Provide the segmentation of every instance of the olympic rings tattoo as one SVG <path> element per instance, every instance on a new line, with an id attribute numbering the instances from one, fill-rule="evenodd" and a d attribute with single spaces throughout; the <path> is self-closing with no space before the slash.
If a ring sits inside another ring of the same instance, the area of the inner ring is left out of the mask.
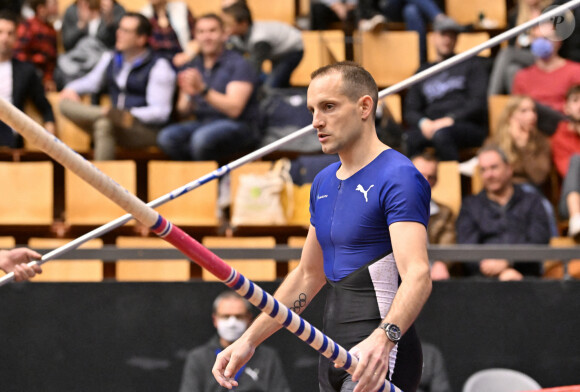
<path id="1" fill-rule="evenodd" d="M 307 297 L 305 293 L 300 293 L 298 299 L 299 300 L 294 301 L 294 306 L 290 308 L 292 311 L 298 314 L 306 305 L 306 301 Z"/>

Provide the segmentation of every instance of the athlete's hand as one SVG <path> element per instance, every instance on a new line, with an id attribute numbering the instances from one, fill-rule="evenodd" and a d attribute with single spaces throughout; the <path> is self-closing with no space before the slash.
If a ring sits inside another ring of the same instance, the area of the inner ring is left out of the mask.
<path id="1" fill-rule="evenodd" d="M 255 351 L 255 347 L 250 344 L 242 337 L 218 354 L 214 365 L 212 369 L 212 373 L 217 382 L 223 387 L 230 389 L 238 386 L 238 382 L 234 378 L 237 373 L 244 364 L 246 364 L 253 355 Z"/>
<path id="2" fill-rule="evenodd" d="M 374 392 L 379 390 L 385 382 L 389 363 L 389 353 L 395 344 L 388 340 L 384 331 L 376 329 L 370 336 L 351 349 L 349 352 L 360 360 L 352 376 L 352 380 L 358 383 L 352 392 Z"/>

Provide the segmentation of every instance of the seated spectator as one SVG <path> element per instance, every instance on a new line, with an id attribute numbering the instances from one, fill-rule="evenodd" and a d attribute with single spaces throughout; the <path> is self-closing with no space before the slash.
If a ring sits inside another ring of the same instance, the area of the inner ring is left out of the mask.
<path id="1" fill-rule="evenodd" d="M 271 60 L 272 70 L 265 80 L 264 85 L 268 87 L 277 88 L 289 87 L 291 74 L 300 62 L 303 56 L 303 44 L 301 32 L 292 26 L 281 22 L 273 21 L 263 21 L 253 22 L 251 13 L 248 7 L 241 3 L 236 3 L 222 10 L 222 16 L 227 33 L 234 48 L 247 55 L 257 74 L 262 73 L 262 65 L 265 60 Z"/>
<path id="2" fill-rule="evenodd" d="M 65 52 L 58 57 L 55 78 L 59 90 L 67 83 L 88 73 L 96 65 L 104 51 L 115 48 L 116 33 L 117 27 L 121 18 L 125 12 L 124 8 L 114 0 L 76 0 L 65 12 L 61 30 L 62 42 Z"/>
<path id="3" fill-rule="evenodd" d="M 46 91 L 56 91 L 56 86 L 54 79 L 54 70 L 56 66 L 57 50 L 57 33 L 52 23 L 58 18 L 58 5 L 57 0 L 29 0 L 28 5 L 35 11 L 35 16 L 21 23 L 17 30 L 18 40 L 15 50 L 15 56 L 18 60 L 29 62 L 35 65 L 43 82 Z"/>
<path id="4" fill-rule="evenodd" d="M 478 153 L 479 165 L 484 189 L 479 194 L 466 197 L 463 202 L 456 224 L 458 244 L 548 244 L 550 239 L 550 233 L 548 217 L 542 205 L 541 198 L 537 194 L 523 191 L 520 185 L 514 184 L 512 180 L 513 171 L 504 152 L 499 147 L 491 146 L 486 146 Z M 466 268 L 470 275 L 481 275 L 502 281 L 511 280 L 521 280 L 525 276 L 541 276 L 541 262 L 511 262 L 505 259 L 484 259 L 477 264 L 473 263 L 467 263 Z"/>
<path id="5" fill-rule="evenodd" d="M 561 38 L 558 37 L 557 32 L 550 24 L 544 24 L 534 29 L 535 38 L 531 45 L 531 51 L 535 59 L 535 64 L 516 72 L 512 88 L 512 94 L 521 95 L 528 95 L 538 103 L 538 110 L 541 130 L 549 135 L 554 133 L 558 123 L 563 117 L 566 94 L 570 87 L 580 83 L 580 64 L 563 58 L 558 55 L 558 50 L 561 45 Z M 542 116 L 553 118 L 550 122 L 545 125 Z"/>
<path id="6" fill-rule="evenodd" d="M 428 239 L 430 244 L 446 245 L 455 243 L 455 218 L 451 209 L 447 206 L 431 199 L 430 206 L 430 217 L 427 229 Z M 436 185 L 437 181 L 438 162 L 434 156 L 424 153 L 411 159 L 416 168 L 425 178 L 429 183 L 431 189 Z M 446 263 L 442 261 L 437 260 L 431 262 L 431 276 L 432 280 L 442 280 L 450 278 L 450 274 Z"/>
<path id="7" fill-rule="evenodd" d="M 420 61 L 422 65 L 427 62 L 427 45 L 426 41 L 427 29 L 427 24 L 444 24 L 449 26 L 453 26 L 459 31 L 464 29 L 452 19 L 443 13 L 435 1 L 431 0 L 391 0 L 387 1 L 377 0 L 359 0 L 359 11 L 361 15 L 361 20 L 359 23 L 359 30 L 367 31 L 371 29 L 376 30 L 380 28 L 387 20 L 405 23 L 407 30 L 418 32 L 419 37 L 420 55 Z M 384 17 L 382 19 L 377 19 L 377 14 Z"/>
<path id="8" fill-rule="evenodd" d="M 258 79 L 250 64 L 237 52 L 225 49 L 226 36 L 221 18 L 214 14 L 206 14 L 197 20 L 195 30 L 195 39 L 199 45 L 200 53 L 178 75 L 179 94 L 177 108 L 182 117 L 194 114 L 196 119 L 167 126 L 158 134 L 158 145 L 173 160 L 215 160 L 220 161 L 247 148 L 251 148 L 259 142 L 259 132 L 254 123 L 257 119 L 258 104 L 255 95 Z"/>
<path id="9" fill-rule="evenodd" d="M 537 193 L 541 198 L 550 222 L 551 236 L 559 235 L 553 206 L 543 193 L 541 189 L 547 182 L 551 169 L 551 155 L 549 139 L 537 130 L 537 117 L 534 100 L 525 96 L 512 96 L 508 102 L 500 117 L 496 130 L 492 136 L 488 138 L 484 145 L 498 145 L 506 155 L 513 170 L 513 182 L 521 185 L 524 191 Z"/>
<path id="10" fill-rule="evenodd" d="M 176 76 L 171 64 L 165 59 L 154 54 L 148 47 L 148 42 L 151 32 L 151 25 L 143 15 L 135 13 L 127 13 L 122 18 L 119 25 L 115 51 L 104 54 L 99 62 L 89 74 L 66 85 L 61 94 L 60 108 L 63 115 L 75 123 L 94 138 L 94 160 L 111 160 L 115 158 L 115 146 L 136 149 L 144 148 L 156 145 L 157 132 L 169 120 L 172 110 Z M 98 92 L 105 87 L 112 101 L 112 107 L 105 108 L 97 105 L 86 105 L 80 102 L 80 95 Z"/>
<path id="11" fill-rule="evenodd" d="M 217 336 L 212 337 L 207 343 L 189 352 L 185 364 L 179 392 L 209 392 L 226 390 L 217 383 L 212 374 L 212 368 L 217 354 L 227 347 L 240 337 L 252 321 L 252 311 L 250 303 L 233 291 L 225 291 L 214 300 L 212 318 L 213 324 L 217 331 Z M 239 370 L 234 379 L 240 384 L 234 389 L 238 391 L 256 391 L 289 392 L 290 388 L 284 374 L 280 359 L 273 349 L 262 345 L 256 349 L 254 356 Z"/>
<path id="12" fill-rule="evenodd" d="M 485 142 L 499 146 L 504 151 L 513 170 L 513 180 L 517 183 L 527 183 L 537 187 L 544 185 L 548 178 L 551 168 L 551 157 L 549 139 L 537 130 L 537 115 L 534 101 L 528 96 L 511 96 L 501 115 L 495 131 Z"/>
<path id="13" fill-rule="evenodd" d="M 182 1 L 150 0 L 148 4 L 141 10 L 142 14 L 149 18 L 153 28 L 152 35 L 150 39 L 150 47 L 159 54 L 169 60 L 178 68 L 182 66 L 193 57 L 193 53 L 188 52 L 192 50 L 189 43 L 193 40 L 194 34 L 195 20 L 186 3 Z"/>
<path id="14" fill-rule="evenodd" d="M 463 148 L 481 146 L 487 134 L 487 99 L 486 94 L 488 77 L 480 58 L 471 58 L 412 86 L 409 90 L 405 100 L 404 114 L 407 124 L 411 127 L 407 132 L 407 156 L 419 155 L 425 147 L 433 146 L 439 161 L 459 160 L 459 150 Z M 418 73 L 453 56 L 457 39 L 458 29 L 456 24 L 435 23 L 434 42 L 437 53 L 437 62 L 420 66 Z"/>
<path id="15" fill-rule="evenodd" d="M 357 10 L 358 0 L 311 0 L 310 10 L 311 22 L 310 22 L 312 30 L 327 30 L 331 29 L 333 24 L 338 23 L 342 23 L 346 32 L 351 33 L 354 29 L 358 19 Z"/>
<path id="16" fill-rule="evenodd" d="M 508 47 L 501 48 L 495 59 L 488 88 L 488 95 L 503 94 L 510 94 L 515 74 L 520 70 L 534 64 L 534 57 L 530 50 L 532 39 L 529 29 L 519 34 L 518 36 L 508 40 Z M 552 0 L 518 0 L 516 5 L 508 16 L 508 29 L 511 29 L 539 16 L 545 7 L 549 6 Z"/>
<path id="17" fill-rule="evenodd" d="M 0 96 L 13 104 L 20 110 L 24 110 L 25 103 L 30 100 L 42 116 L 45 129 L 51 133 L 55 133 L 54 115 L 50 104 L 46 98 L 42 82 L 34 65 L 13 58 L 16 41 L 17 16 L 8 11 L 0 11 L 0 81 Z M 4 123 L 0 121 L 0 146 L 7 146 L 13 148 L 21 148 L 23 144 L 23 138 Z"/>
<path id="18" fill-rule="evenodd" d="M 565 111 L 569 119 L 560 123 L 556 132 L 552 138 L 552 151 L 556 168 L 561 177 L 564 178 L 559 205 L 559 209 L 560 215 L 564 218 L 569 218 L 568 235 L 578 241 L 580 241 L 580 86 L 576 85 L 569 90 L 566 102 Z"/>

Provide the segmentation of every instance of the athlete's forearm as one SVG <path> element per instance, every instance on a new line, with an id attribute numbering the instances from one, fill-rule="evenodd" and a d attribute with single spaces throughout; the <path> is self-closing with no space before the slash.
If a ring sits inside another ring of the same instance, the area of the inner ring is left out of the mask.
<path id="1" fill-rule="evenodd" d="M 428 265 L 427 268 L 413 268 L 409 269 L 396 294 L 390 309 L 383 322 L 396 324 L 400 328 L 403 333 L 410 327 L 418 316 L 422 308 L 430 295 L 432 286 Z"/>
<path id="2" fill-rule="evenodd" d="M 289 274 L 274 295 L 277 300 L 293 311 L 298 314 L 302 313 L 324 285 L 325 281 L 303 274 L 301 270 L 297 268 Z M 278 322 L 268 315 L 263 313 L 254 322 L 248 329 L 243 336 L 252 346 L 256 347 L 282 327 Z"/>

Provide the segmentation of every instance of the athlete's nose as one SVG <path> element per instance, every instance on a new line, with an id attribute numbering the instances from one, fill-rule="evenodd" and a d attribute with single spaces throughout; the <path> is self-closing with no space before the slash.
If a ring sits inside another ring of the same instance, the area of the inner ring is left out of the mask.
<path id="1" fill-rule="evenodd" d="M 313 114 L 313 119 L 312 124 L 314 128 L 318 130 L 324 128 L 325 124 L 324 120 L 322 119 L 320 115 L 315 112 Z"/>

